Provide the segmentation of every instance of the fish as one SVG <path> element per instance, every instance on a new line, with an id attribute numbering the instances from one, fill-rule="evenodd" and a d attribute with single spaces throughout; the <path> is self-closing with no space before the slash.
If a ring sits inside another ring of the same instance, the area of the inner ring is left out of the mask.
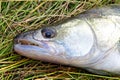
<path id="1" fill-rule="evenodd" d="M 86 11 L 70 18 L 61 21 L 55 24 L 50 25 L 42 27 L 29 31 L 18 34 L 14 39 L 14 51 L 19 54 L 26 57 L 37 60 L 48 62 L 65 65 L 82 68 L 86 70 L 95 74 L 106 75 L 110 73 L 120 75 L 120 5 L 110 5 L 112 6 L 107 6 L 95 8 Z"/>

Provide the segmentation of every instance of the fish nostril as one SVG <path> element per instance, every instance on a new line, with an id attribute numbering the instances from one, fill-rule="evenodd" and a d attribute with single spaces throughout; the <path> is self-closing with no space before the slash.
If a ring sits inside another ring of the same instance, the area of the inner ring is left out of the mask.
<path id="1" fill-rule="evenodd" d="M 17 39 L 21 36 L 17 35 L 13 38 L 16 39 Z"/>

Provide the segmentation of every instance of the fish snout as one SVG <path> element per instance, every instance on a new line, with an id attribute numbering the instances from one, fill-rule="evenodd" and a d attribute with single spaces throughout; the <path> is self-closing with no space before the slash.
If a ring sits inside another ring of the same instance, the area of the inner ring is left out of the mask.
<path id="1" fill-rule="evenodd" d="M 13 42 L 14 40 L 14 44 L 18 44 L 19 42 L 19 40 L 21 36 L 20 34 L 19 34 L 15 36 Z"/>
<path id="2" fill-rule="evenodd" d="M 20 42 L 19 41 L 19 40 L 24 39 L 28 39 L 32 38 L 35 31 L 28 31 L 30 32 L 25 32 L 21 34 L 19 34 L 14 37 L 14 42 L 15 44 Z"/>

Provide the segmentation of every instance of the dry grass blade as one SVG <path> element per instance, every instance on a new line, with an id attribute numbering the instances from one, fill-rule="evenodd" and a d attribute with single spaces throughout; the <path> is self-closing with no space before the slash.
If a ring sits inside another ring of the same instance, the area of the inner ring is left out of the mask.
<path id="1" fill-rule="evenodd" d="M 120 3 L 120 1 L 118 0 L 66 0 L 49 0 L 29 1 L 11 1 L 5 0 L 7 1 L 1 2 L 4 0 L 0 1 L 0 80 L 24 80 L 22 79 L 28 80 L 33 79 L 37 80 L 46 79 L 74 79 L 91 80 L 95 79 L 100 80 L 105 79 L 103 80 L 114 79 L 119 79 L 119 75 L 118 77 L 112 77 L 114 75 L 111 75 L 111 77 L 105 76 L 102 76 L 90 74 L 87 72 L 78 68 L 71 67 L 58 65 L 49 63 L 45 63 L 40 61 L 36 61 L 31 59 L 28 59 L 17 54 L 13 51 L 13 38 L 19 33 L 33 29 L 39 28 L 39 27 L 60 21 L 62 19 L 70 17 L 71 15 L 75 15 L 80 13 L 84 11 L 92 8 L 95 7 L 106 5 Z"/>

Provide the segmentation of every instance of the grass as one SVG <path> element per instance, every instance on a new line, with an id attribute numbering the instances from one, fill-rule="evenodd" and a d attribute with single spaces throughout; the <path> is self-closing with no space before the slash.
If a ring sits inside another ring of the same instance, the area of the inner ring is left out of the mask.
<path id="1" fill-rule="evenodd" d="M 43 1 L 38 1 L 40 2 L 32 1 L 12 1 L 0 2 L 0 48 L 0 80 L 29 80 L 36 79 L 34 80 L 47 79 L 72 79 L 92 80 L 96 79 L 99 80 L 108 80 L 119 79 L 119 76 L 112 76 L 114 75 L 107 76 L 103 76 L 92 74 L 80 69 L 81 68 L 76 68 L 67 66 L 59 65 L 45 62 L 33 60 L 19 55 L 14 52 L 13 49 L 13 38 L 19 33 L 33 29 L 39 28 L 39 27 L 60 21 L 62 19 L 70 17 L 71 15 L 75 15 L 92 8 L 95 7 L 106 5 L 115 4 L 119 4 L 120 2 L 119 0 L 73 0 L 64 1 L 62 0 L 55 1 L 49 0 L 50 1 L 45 0 Z"/>

